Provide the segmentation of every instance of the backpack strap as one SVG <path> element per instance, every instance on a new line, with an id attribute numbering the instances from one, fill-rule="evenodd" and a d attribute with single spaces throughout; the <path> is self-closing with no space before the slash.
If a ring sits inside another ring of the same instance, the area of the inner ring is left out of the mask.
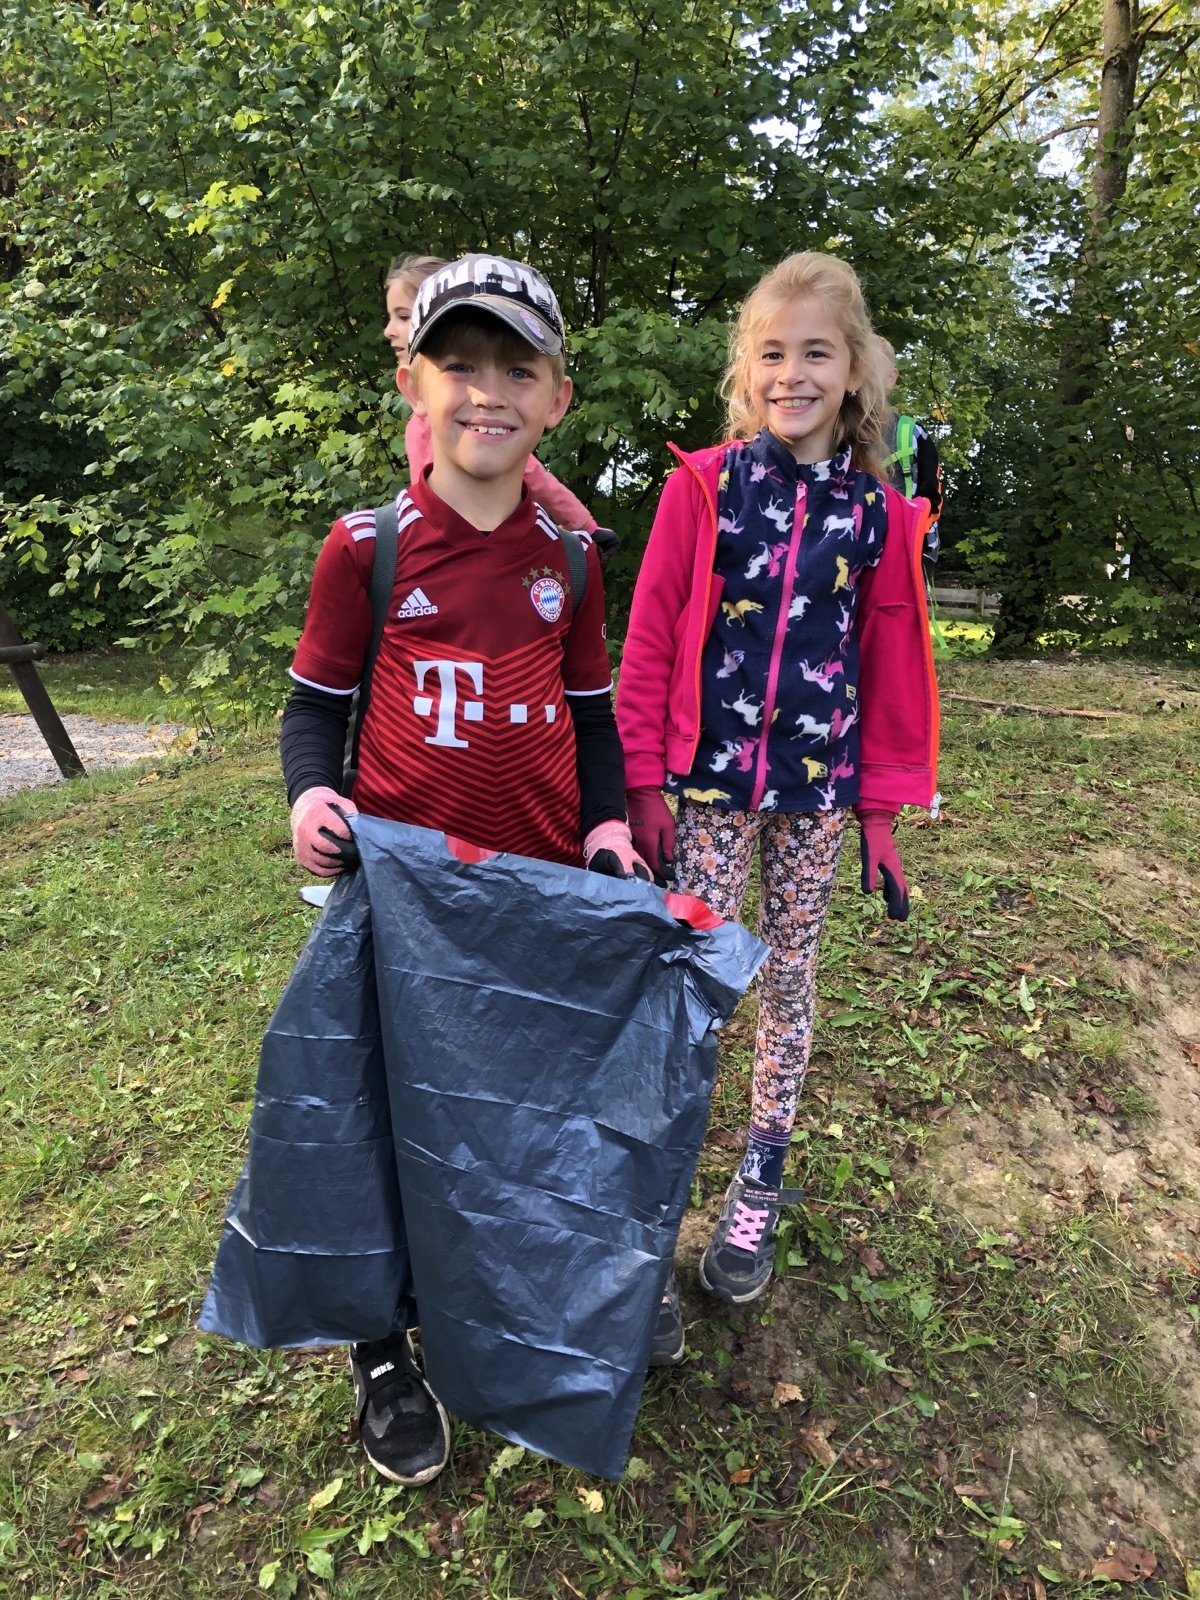
<path id="1" fill-rule="evenodd" d="M 895 459 L 899 465 L 904 481 L 904 491 L 907 498 L 913 498 L 916 486 L 915 475 L 915 420 L 912 416 L 901 414 L 897 419 Z"/>
<path id="2" fill-rule="evenodd" d="M 565 552 L 572 603 L 572 622 L 582 606 L 587 587 L 586 547 L 578 532 L 560 529 L 559 534 Z"/>
<path id="3" fill-rule="evenodd" d="M 395 582 L 398 552 L 398 518 L 395 500 L 374 509 L 376 538 L 369 594 L 372 618 L 372 634 L 355 699 L 342 793 L 348 797 L 357 773 L 359 744 L 370 697 L 371 684 Z"/>

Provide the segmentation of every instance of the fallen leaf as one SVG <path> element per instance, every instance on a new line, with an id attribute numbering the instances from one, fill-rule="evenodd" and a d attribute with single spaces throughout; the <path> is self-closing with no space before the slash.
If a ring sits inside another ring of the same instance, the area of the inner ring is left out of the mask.
<path id="1" fill-rule="evenodd" d="M 732 1133 L 718 1128 L 711 1133 L 710 1138 L 711 1142 L 723 1148 L 735 1151 L 742 1151 L 747 1147 L 748 1133 L 743 1129 Z"/>
<path id="2" fill-rule="evenodd" d="M 120 1499 L 131 1482 L 133 1477 L 132 1471 L 119 1475 L 108 1475 L 102 1483 L 90 1492 L 83 1501 L 83 1509 L 90 1511 Z"/>
<path id="3" fill-rule="evenodd" d="M 836 1458 L 835 1453 L 828 1442 L 827 1433 L 831 1431 L 834 1425 L 830 1419 L 810 1419 L 798 1425 L 796 1432 L 802 1449 L 814 1460 L 826 1467 L 832 1466 Z"/>
<path id="4" fill-rule="evenodd" d="M 951 1479 L 947 1457 L 944 1451 L 938 1450 L 934 1458 L 934 1472 L 941 1487 L 945 1489 L 949 1488 L 951 1484 Z"/>
<path id="5" fill-rule="evenodd" d="M 748 1468 L 741 1468 L 732 1473 L 730 1479 L 731 1483 L 735 1485 L 744 1485 L 750 1482 L 753 1475 L 752 1469 Z"/>
<path id="6" fill-rule="evenodd" d="M 1046 1585 L 1037 1571 L 1026 1574 L 1035 1600 L 1048 1600 Z"/>
<path id="7" fill-rule="evenodd" d="M 1200 1068 L 1200 1043 L 1181 1040 L 1180 1043 L 1183 1054 L 1195 1067 Z"/>
<path id="8" fill-rule="evenodd" d="M 774 1410 L 784 1405 L 804 1401 L 804 1396 L 799 1386 L 794 1384 L 780 1381 L 775 1384 L 772 1399 L 772 1406 Z"/>
<path id="9" fill-rule="evenodd" d="M 982 1449 L 974 1452 L 972 1459 L 975 1466 L 984 1467 L 993 1471 L 1000 1471 L 1001 1463 L 1000 1459 L 993 1451 Z"/>
<path id="10" fill-rule="evenodd" d="M 1110 1488 L 1102 1495 L 1100 1503 L 1103 1510 L 1108 1514 L 1127 1522 L 1133 1522 L 1137 1520 L 1136 1515 L 1131 1511 L 1119 1500 L 1117 1492 L 1114 1488 Z"/>
<path id="11" fill-rule="evenodd" d="M 929 1122 L 935 1124 L 951 1113 L 952 1107 L 943 1103 L 935 1106 L 930 1109 L 928 1118 Z"/>
<path id="12" fill-rule="evenodd" d="M 661 1562 L 661 1574 L 665 1583 L 676 1584 L 680 1582 L 683 1576 L 683 1570 L 677 1563 L 664 1558 Z"/>
<path id="13" fill-rule="evenodd" d="M 87 1381 L 89 1377 L 89 1373 L 87 1369 L 82 1367 L 76 1367 L 65 1370 L 64 1377 L 70 1382 L 74 1384 L 81 1384 Z"/>
<path id="14" fill-rule="evenodd" d="M 552 1490 L 551 1481 L 545 1477 L 539 1477 L 527 1481 L 517 1486 L 509 1497 L 513 1503 L 519 1505 L 533 1505 L 547 1498 Z"/>
<path id="15" fill-rule="evenodd" d="M 193 1507 L 185 1515 L 183 1525 L 186 1536 L 189 1541 L 194 1541 L 198 1534 L 203 1517 L 219 1509 L 216 1501 L 209 1501 Z"/>
<path id="16" fill-rule="evenodd" d="M 875 1279 L 885 1275 L 888 1269 L 878 1251 L 873 1246 L 865 1245 L 857 1249 L 856 1254 L 871 1279 Z"/>
<path id="17" fill-rule="evenodd" d="M 310 1515 L 326 1507 L 332 1503 L 343 1487 L 344 1479 L 340 1476 L 334 1479 L 322 1489 L 314 1493 L 307 1502 L 307 1508 Z"/>
<path id="18" fill-rule="evenodd" d="M 1106 1578 L 1117 1582 L 1133 1584 L 1141 1582 L 1152 1576 L 1157 1567 L 1157 1557 L 1150 1551 L 1142 1547 L 1118 1545 L 1111 1556 L 1093 1563 L 1088 1576 Z"/>

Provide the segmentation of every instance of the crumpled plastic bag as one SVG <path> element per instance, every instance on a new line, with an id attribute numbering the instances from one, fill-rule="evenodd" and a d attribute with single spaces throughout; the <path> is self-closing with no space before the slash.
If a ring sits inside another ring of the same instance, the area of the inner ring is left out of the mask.
<path id="1" fill-rule="evenodd" d="M 753 935 L 685 897 L 531 858 L 454 848 L 443 834 L 357 815 L 352 821 L 363 867 L 338 879 L 264 1037 L 247 1162 L 231 1200 L 200 1327 L 248 1344 L 273 1346 L 368 1340 L 419 1321 L 427 1378 L 452 1414 L 592 1474 L 620 1477 L 636 1415 L 658 1308 L 705 1129 L 716 1064 L 716 1034 L 768 953 Z"/>

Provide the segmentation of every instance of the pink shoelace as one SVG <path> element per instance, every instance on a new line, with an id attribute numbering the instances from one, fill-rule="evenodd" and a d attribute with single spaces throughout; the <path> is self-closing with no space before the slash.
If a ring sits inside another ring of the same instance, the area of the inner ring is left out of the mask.
<path id="1" fill-rule="evenodd" d="M 769 1208 L 756 1208 L 748 1205 L 743 1201 L 738 1201 L 734 1212 L 733 1225 L 727 1237 L 727 1244 L 753 1254 L 757 1251 L 766 1224 L 770 1214 Z"/>

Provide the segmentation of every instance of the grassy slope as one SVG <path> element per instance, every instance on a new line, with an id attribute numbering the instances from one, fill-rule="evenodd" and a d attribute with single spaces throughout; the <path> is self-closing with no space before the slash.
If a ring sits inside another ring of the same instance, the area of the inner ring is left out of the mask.
<path id="1" fill-rule="evenodd" d="M 229 1347 L 190 1331 L 245 1137 L 259 1033 L 307 930 L 271 751 L 180 761 L 152 784 L 116 777 L 0 805 L 0 1094 L 3 1098 L 0 1412 L 7 1418 L 0 1490 L 0 1585 L 23 1597 L 250 1594 L 278 1559 L 274 1589 L 344 1597 L 461 1595 L 829 1597 L 869 1593 L 891 1528 L 921 1546 L 978 1551 L 963 1580 L 968 1594 L 1003 1593 L 1007 1575 L 1055 1565 L 1052 1504 L 1042 1524 L 1004 1525 L 1002 1494 L 959 1497 L 937 1460 L 1003 1460 L 1025 1394 L 1092 1419 L 1155 1473 L 1173 1449 L 1169 1395 L 1139 1349 L 1138 1320 L 1151 1289 L 1113 1267 L 1103 1216 L 1049 1230 L 1016 1250 L 920 1203 L 921 1151 L 944 1106 L 1097 1080 L 1123 1095 L 1119 1031 L 1129 1008 L 1106 963 L 1119 924 L 1160 964 L 1194 956 L 1195 931 L 1165 892 L 1161 910 L 1107 907 L 1088 861 L 1094 848 L 1120 845 L 1200 878 L 1196 822 L 1197 710 L 1155 711 L 1200 680 L 1096 666 L 1042 672 L 964 664 L 943 674 L 948 688 L 1000 699 L 1135 708 L 1144 714 L 1118 724 L 999 716 L 969 707 L 948 707 L 941 824 L 904 824 L 905 864 L 925 895 L 908 926 L 891 927 L 856 892 L 849 860 L 827 936 L 821 977 L 823 1025 L 796 1143 L 814 1205 L 782 1240 L 773 1299 L 736 1313 L 688 1293 L 690 1360 L 678 1373 L 652 1376 L 638 1429 L 634 1477 L 588 1509 L 584 1480 L 461 1428 L 451 1470 L 427 1492 L 394 1491 L 363 1469 L 347 1428 L 350 1392 L 341 1355 L 266 1354 Z M 752 1028 L 749 1007 L 727 1036 L 723 1077 L 694 1198 L 709 1208 L 735 1162 Z M 806 1398 L 771 1407 L 777 1382 L 796 1382 Z M 328 1505 L 308 1508 L 311 1495 L 342 1480 Z M 842 1455 L 827 1469 L 824 1433 Z M 1063 1582 L 1056 1594 L 1104 1592 Z"/>
<path id="2" fill-rule="evenodd" d="M 167 655 L 152 657 L 143 652 L 114 647 L 94 652 L 52 655 L 38 664 L 38 671 L 60 715 L 82 714 L 106 721 L 129 721 L 164 720 L 168 707 L 167 698 L 157 680 L 177 669 L 176 659 Z M 0 715 L 24 714 L 28 709 L 8 669 L 0 670 Z"/>

